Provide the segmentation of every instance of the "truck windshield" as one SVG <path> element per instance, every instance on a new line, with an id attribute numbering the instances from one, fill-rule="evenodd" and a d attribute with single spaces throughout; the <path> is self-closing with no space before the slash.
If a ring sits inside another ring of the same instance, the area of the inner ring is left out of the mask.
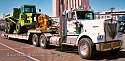
<path id="1" fill-rule="evenodd" d="M 32 13 L 36 12 L 35 8 L 24 8 L 24 12 L 28 13 Z"/>
<path id="2" fill-rule="evenodd" d="M 78 11 L 76 12 L 77 14 L 77 19 L 86 19 L 90 20 L 94 19 L 94 15 L 93 12 L 89 11 Z"/>

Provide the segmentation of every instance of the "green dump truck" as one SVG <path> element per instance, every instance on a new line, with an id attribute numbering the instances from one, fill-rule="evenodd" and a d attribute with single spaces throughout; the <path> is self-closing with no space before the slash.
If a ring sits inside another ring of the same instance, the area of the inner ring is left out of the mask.
<path id="1" fill-rule="evenodd" d="M 13 12 L 9 14 L 5 15 L 6 24 L 5 28 L 5 32 L 7 33 L 11 33 L 10 34 L 14 32 L 15 29 L 16 33 L 20 34 L 21 33 L 27 32 L 27 30 L 34 27 L 36 22 L 34 22 L 38 19 L 36 18 L 41 14 L 37 13 L 36 12 L 36 6 L 34 5 L 23 5 L 19 8 L 13 8 Z"/>

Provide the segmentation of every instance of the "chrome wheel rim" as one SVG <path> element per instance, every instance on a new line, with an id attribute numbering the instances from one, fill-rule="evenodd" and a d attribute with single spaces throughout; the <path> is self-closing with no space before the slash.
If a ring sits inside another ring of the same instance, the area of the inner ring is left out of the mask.
<path id="1" fill-rule="evenodd" d="M 34 36 L 33 39 L 33 44 L 36 45 L 37 43 L 38 38 Z"/>
<path id="2" fill-rule="evenodd" d="M 88 52 L 88 47 L 86 43 L 84 45 L 83 43 L 80 47 L 80 51 L 82 55 L 86 55 Z"/>
<path id="3" fill-rule="evenodd" d="M 44 36 L 42 35 L 40 38 L 40 44 L 41 46 L 45 46 L 45 40 L 46 40 Z"/>

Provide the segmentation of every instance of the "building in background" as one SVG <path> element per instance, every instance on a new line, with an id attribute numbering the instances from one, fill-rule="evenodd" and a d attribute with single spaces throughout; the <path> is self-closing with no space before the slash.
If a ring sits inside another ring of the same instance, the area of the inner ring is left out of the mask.
<path id="1" fill-rule="evenodd" d="M 74 9 L 79 7 L 81 7 L 79 6 L 84 7 L 82 8 L 86 10 L 90 8 L 89 4 L 89 0 L 63 0 L 63 5 L 64 5 L 63 9 L 64 7 L 63 11 L 68 10 Z M 61 0 L 53 0 L 52 3 L 52 16 L 55 17 L 59 17 L 60 13 L 59 14 L 60 10 L 59 12 L 60 8 L 60 5 L 59 7 L 60 1 Z"/>
<path id="2" fill-rule="evenodd" d="M 109 19 L 113 17 L 113 19 L 118 20 L 118 19 L 122 19 L 123 21 L 125 14 L 125 10 L 119 10 L 117 11 L 113 11 L 113 13 L 110 12 L 112 11 L 99 12 L 96 13 L 96 19 Z M 111 14 L 112 14 L 112 15 L 111 16 Z"/>

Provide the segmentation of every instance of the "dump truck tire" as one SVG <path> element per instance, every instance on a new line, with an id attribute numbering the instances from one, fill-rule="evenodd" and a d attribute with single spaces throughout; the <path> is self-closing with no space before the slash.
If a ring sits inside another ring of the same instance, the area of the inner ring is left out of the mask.
<path id="1" fill-rule="evenodd" d="M 21 25 L 18 21 L 16 25 L 16 30 L 17 34 L 21 34 Z"/>
<path id="2" fill-rule="evenodd" d="M 8 33 L 8 24 L 6 22 L 4 29 L 5 32 Z"/>
<path id="3" fill-rule="evenodd" d="M 11 34 L 14 32 L 14 24 L 9 22 L 7 22 L 5 26 L 5 32 Z"/>
<path id="4" fill-rule="evenodd" d="M 90 59 L 94 57 L 96 49 L 92 41 L 88 38 L 83 38 L 79 41 L 78 48 L 78 52 L 81 57 L 86 59 Z"/>

